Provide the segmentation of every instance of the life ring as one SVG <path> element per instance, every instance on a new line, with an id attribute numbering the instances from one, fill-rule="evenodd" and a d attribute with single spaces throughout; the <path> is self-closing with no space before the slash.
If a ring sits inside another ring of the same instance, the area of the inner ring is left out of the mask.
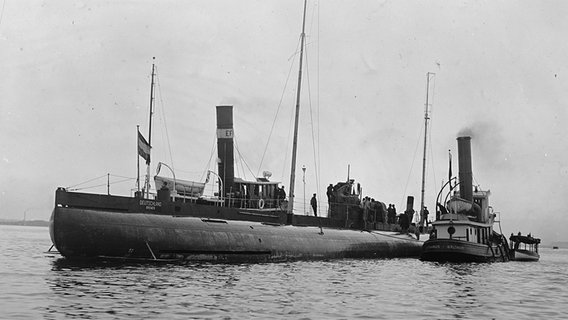
<path id="1" fill-rule="evenodd" d="M 258 208 L 263 209 L 264 207 L 265 202 L 264 201 L 263 199 L 259 199 L 258 204 Z"/>

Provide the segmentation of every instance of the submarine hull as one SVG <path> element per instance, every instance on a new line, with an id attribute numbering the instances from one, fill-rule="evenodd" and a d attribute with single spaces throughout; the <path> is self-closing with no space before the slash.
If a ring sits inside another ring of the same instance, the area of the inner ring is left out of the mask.
<path id="1" fill-rule="evenodd" d="M 56 207 L 53 212 L 50 227 L 50 232 L 54 245 L 64 257 L 72 259 L 111 258 L 141 260 L 185 260 L 189 261 L 256 262 L 350 258 L 373 258 L 416 257 L 420 256 L 422 244 L 411 235 L 385 231 L 366 231 L 308 226 L 298 226 L 259 222 L 165 215 L 130 212 L 129 213 L 64 207 Z"/>

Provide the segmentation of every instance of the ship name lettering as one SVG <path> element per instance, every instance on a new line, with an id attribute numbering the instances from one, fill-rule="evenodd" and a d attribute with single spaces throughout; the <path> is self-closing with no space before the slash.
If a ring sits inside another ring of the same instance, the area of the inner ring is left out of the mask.
<path id="1" fill-rule="evenodd" d="M 155 210 L 155 207 L 161 207 L 162 203 L 158 201 L 148 200 L 140 200 L 139 204 L 142 206 L 146 206 L 147 209 L 151 210 Z"/>

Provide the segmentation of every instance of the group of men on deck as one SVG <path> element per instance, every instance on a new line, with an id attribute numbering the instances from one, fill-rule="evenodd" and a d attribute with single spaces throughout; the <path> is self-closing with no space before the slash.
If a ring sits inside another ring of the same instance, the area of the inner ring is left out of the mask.
<path id="1" fill-rule="evenodd" d="M 395 204 L 389 204 L 387 209 L 385 204 L 367 196 L 361 200 L 359 207 L 363 210 L 364 227 L 366 230 L 368 222 L 381 222 L 391 224 L 399 224 L 402 230 L 408 230 L 411 224 L 414 214 L 414 210 L 411 212 L 403 212 L 397 215 Z M 327 188 L 326 194 L 328 199 L 329 206 L 331 207 L 331 203 L 335 201 L 335 191 L 334 187 L 331 183 Z M 310 201 L 314 216 L 318 217 L 317 210 L 318 205 L 317 200 L 316 193 L 314 193 Z M 426 226 L 428 222 L 428 212 L 426 207 L 424 207 L 423 217 Z M 277 198 L 280 199 L 279 195 L 283 193 L 285 199 L 285 193 L 282 186 L 281 188 L 277 189 Z"/>

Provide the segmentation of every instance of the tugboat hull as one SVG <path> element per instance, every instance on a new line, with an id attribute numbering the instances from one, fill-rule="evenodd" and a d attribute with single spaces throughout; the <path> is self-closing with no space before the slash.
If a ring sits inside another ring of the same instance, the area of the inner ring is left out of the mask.
<path id="1" fill-rule="evenodd" d="M 109 258 L 141 260 L 186 260 L 236 262 L 241 261 L 253 262 L 347 258 L 367 258 L 418 257 L 423 243 L 409 235 L 392 232 L 347 230 L 274 224 L 257 222 L 163 215 L 143 213 L 126 213 L 98 210 L 56 207 L 51 218 L 50 233 L 54 244 L 61 254 L 68 258 Z"/>
<path id="2" fill-rule="evenodd" d="M 425 241 L 422 249 L 421 260 L 427 261 L 448 262 L 481 262 L 504 261 L 508 260 L 506 252 L 502 246 L 494 244 L 490 245 L 481 244 L 458 240 L 446 239 L 434 239 Z"/>

